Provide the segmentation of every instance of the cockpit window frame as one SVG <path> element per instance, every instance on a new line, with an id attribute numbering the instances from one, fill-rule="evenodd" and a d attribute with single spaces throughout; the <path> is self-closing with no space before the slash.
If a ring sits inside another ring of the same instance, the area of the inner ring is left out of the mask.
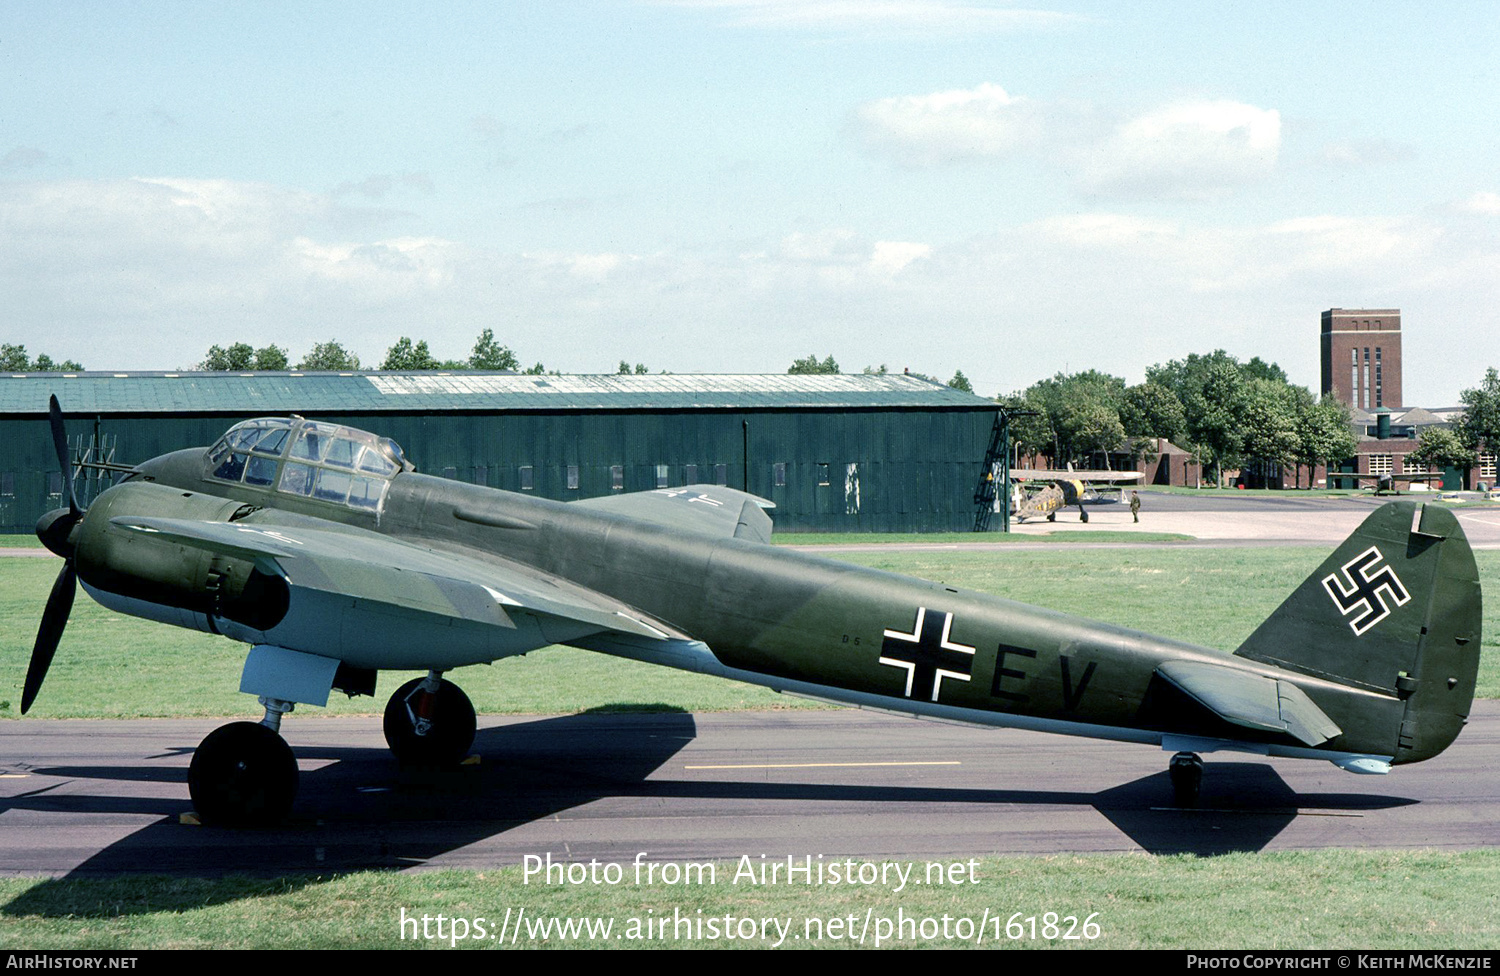
<path id="1" fill-rule="evenodd" d="M 276 492 L 295 498 L 307 498 L 379 516 L 392 479 L 410 467 L 399 445 L 389 438 L 355 428 L 300 418 L 266 418 L 247 420 L 231 428 L 205 453 L 205 476 L 210 480 Z"/>

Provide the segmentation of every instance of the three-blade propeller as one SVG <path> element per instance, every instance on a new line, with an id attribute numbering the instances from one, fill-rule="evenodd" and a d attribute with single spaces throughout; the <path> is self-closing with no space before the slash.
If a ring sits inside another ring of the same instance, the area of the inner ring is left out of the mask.
<path id="1" fill-rule="evenodd" d="M 45 678 L 61 637 L 74 601 L 76 583 L 74 530 L 86 513 L 79 506 L 73 489 L 72 468 L 60 405 L 55 395 L 50 398 L 49 419 L 68 507 L 45 513 L 37 524 L 37 536 L 47 548 L 64 559 L 65 563 L 55 582 L 44 611 L 25 680 L 20 711 L 24 715 L 33 703 Z"/>

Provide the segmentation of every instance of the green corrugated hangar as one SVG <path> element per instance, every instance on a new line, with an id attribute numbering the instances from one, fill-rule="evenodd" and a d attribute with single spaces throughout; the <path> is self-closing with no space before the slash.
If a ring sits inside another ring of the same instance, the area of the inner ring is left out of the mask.
<path id="1" fill-rule="evenodd" d="M 291 414 L 337 422 L 394 438 L 421 472 L 564 500 L 696 483 L 725 484 L 771 499 L 777 531 L 964 531 L 975 524 L 974 495 L 997 411 L 993 402 L 909 375 L 707 375 L 699 374 L 539 376 L 480 372 L 232 373 L 82 373 L 0 375 L 0 533 L 30 533 L 41 514 L 61 504 L 61 481 L 47 420 L 49 394 L 58 395 L 76 453 L 129 464 L 169 451 L 213 443 L 230 425 L 250 417 Z M 77 488 L 84 498 L 98 488 L 80 478 Z"/>

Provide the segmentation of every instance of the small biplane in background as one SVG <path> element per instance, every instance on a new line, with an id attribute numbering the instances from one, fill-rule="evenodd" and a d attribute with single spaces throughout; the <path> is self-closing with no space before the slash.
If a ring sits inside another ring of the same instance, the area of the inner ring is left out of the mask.
<path id="1" fill-rule="evenodd" d="M 1124 485 L 1141 481 L 1144 476 L 1140 471 L 1074 470 L 1040 469 L 1011 469 L 1010 476 L 1015 485 L 1012 512 L 1018 522 L 1044 517 L 1049 521 L 1055 521 L 1057 511 L 1068 506 L 1078 506 L 1081 522 L 1089 522 L 1089 516 L 1083 504 L 1120 502 Z"/>

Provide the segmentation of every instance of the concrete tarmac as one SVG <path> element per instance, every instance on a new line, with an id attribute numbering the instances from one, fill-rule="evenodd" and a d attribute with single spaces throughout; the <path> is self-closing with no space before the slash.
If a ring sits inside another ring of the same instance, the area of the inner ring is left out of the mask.
<path id="1" fill-rule="evenodd" d="M 483 719 L 472 764 L 439 773 L 403 772 L 386 751 L 378 718 L 289 718 L 284 730 L 300 761 L 301 787 L 290 824 L 270 830 L 230 830 L 188 824 L 187 766 L 197 742 L 218 723 L 212 720 L 32 721 L 0 724 L 0 873 L 84 876 L 139 872 L 272 874 L 382 867 L 495 867 L 519 864 L 524 854 L 552 854 L 555 859 L 632 861 L 640 851 L 659 860 L 818 855 L 875 858 L 953 858 L 988 854 L 1135 851 L 1197 853 L 1328 848 L 1474 848 L 1500 845 L 1500 782 L 1491 774 L 1500 758 L 1500 703 L 1485 701 L 1456 744 L 1439 758 L 1379 776 L 1356 776 L 1316 760 L 1268 760 L 1226 753 L 1207 754 L 1202 803 L 1193 811 L 1173 807 L 1165 753 L 1152 747 L 1036 733 L 951 726 L 862 711 L 618 714 Z"/>

